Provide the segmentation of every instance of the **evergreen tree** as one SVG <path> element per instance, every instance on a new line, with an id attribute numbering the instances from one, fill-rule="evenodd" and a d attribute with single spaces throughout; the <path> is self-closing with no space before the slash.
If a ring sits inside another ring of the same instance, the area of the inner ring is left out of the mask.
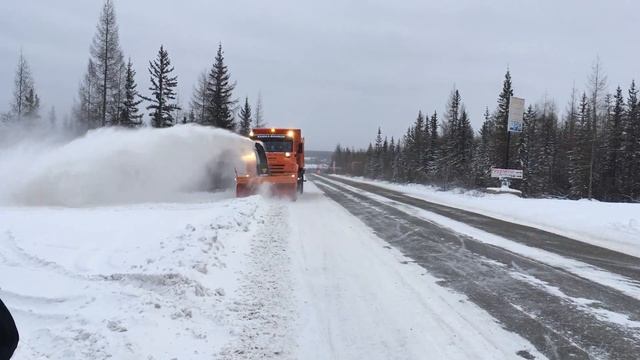
<path id="1" fill-rule="evenodd" d="M 625 111 L 625 102 L 621 87 L 619 85 L 616 90 L 612 112 L 610 117 L 606 125 L 606 132 L 605 161 L 603 181 L 604 185 L 604 198 L 607 200 L 620 200 L 621 188 L 620 190 L 622 172 L 624 168 L 623 157 L 621 153 L 624 134 L 623 130 Z"/>
<path id="2" fill-rule="evenodd" d="M 119 43 L 119 32 L 116 18 L 114 5 L 112 0 L 105 0 L 100 18 L 98 22 L 96 31 L 90 51 L 93 63 L 95 67 L 96 86 L 98 91 L 97 102 L 99 114 L 100 125 L 105 126 L 111 122 L 117 121 L 119 105 L 113 103 L 115 96 L 121 89 L 122 82 L 121 81 L 123 72 L 125 68 L 123 65 L 123 55 Z M 107 113 L 111 109 L 115 111 L 111 114 Z"/>
<path id="3" fill-rule="evenodd" d="M 490 170 L 492 166 L 492 157 L 491 157 L 493 149 L 492 142 L 494 135 L 495 127 L 494 122 L 489 113 L 488 107 L 487 109 L 486 107 L 484 115 L 484 121 L 480 131 L 477 149 L 475 153 L 474 167 L 475 179 L 475 183 L 477 186 L 486 187 L 489 185 L 490 177 Z"/>
<path id="4" fill-rule="evenodd" d="M 507 151 L 511 151 L 511 149 L 507 149 L 508 137 L 508 115 L 510 103 L 510 100 L 513 95 L 512 81 L 510 71 L 506 71 L 505 78 L 503 84 L 503 88 L 498 99 L 498 106 L 494 115 L 495 126 L 494 153 L 494 165 L 498 167 L 504 166 L 505 168 L 509 168 L 511 162 L 507 162 Z"/>
<path id="5" fill-rule="evenodd" d="M 366 153 L 365 176 L 372 179 L 376 178 L 375 177 L 376 171 L 375 154 L 375 151 L 372 144 L 370 142 L 366 152 Z"/>
<path id="6" fill-rule="evenodd" d="M 570 195 L 575 198 L 582 198 L 587 197 L 589 189 L 589 169 L 591 161 L 590 157 L 591 153 L 591 110 L 589 99 L 583 94 L 579 107 L 578 121 L 575 131 L 575 144 L 569 155 L 570 163 L 570 172 L 569 177 L 570 187 Z"/>
<path id="7" fill-rule="evenodd" d="M 576 132 L 578 120 L 577 92 L 574 85 L 563 123 L 558 135 L 558 148 L 554 165 L 554 184 L 560 194 L 570 194 L 570 175 L 572 167 L 571 155 L 576 147 Z"/>
<path id="8" fill-rule="evenodd" d="M 130 59 L 127 64 L 126 72 L 126 76 L 124 88 L 124 100 L 119 121 L 119 125 L 132 128 L 137 127 L 142 125 L 142 119 L 143 115 L 139 112 L 138 106 L 141 104 L 142 100 L 137 90 L 137 85 L 135 81 L 136 72 Z"/>
<path id="9" fill-rule="evenodd" d="M 230 82 L 230 74 L 228 68 L 224 62 L 224 54 L 222 48 L 222 44 L 220 44 L 217 53 L 213 67 L 209 75 L 209 82 L 210 102 L 208 108 L 208 119 L 214 126 L 231 130 L 235 130 L 235 123 L 233 113 L 233 108 L 236 102 L 232 98 L 232 93 L 236 85 Z"/>
<path id="10" fill-rule="evenodd" d="M 533 183 L 534 170 L 536 165 L 534 153 L 535 153 L 535 128 L 537 115 L 532 105 L 529 105 L 523 117 L 523 131 L 520 138 L 519 153 L 520 164 L 523 171 L 522 192 L 527 196 L 532 195 L 535 191 Z"/>
<path id="11" fill-rule="evenodd" d="M 170 127 L 176 123 L 173 112 L 180 107 L 175 102 L 176 96 L 175 89 L 177 86 L 177 76 L 170 76 L 175 69 L 171 66 L 171 62 L 167 51 L 161 46 L 156 59 L 154 61 L 150 61 L 150 65 L 149 69 L 151 85 L 149 89 L 152 93 L 152 98 L 144 97 L 144 99 L 152 103 L 146 108 L 150 111 L 151 122 L 152 126 L 157 128 Z"/>
<path id="12" fill-rule="evenodd" d="M 635 81 L 633 81 L 628 91 L 628 95 L 626 107 L 626 113 L 624 117 L 623 134 L 620 154 L 622 155 L 625 169 L 621 175 L 621 191 L 624 198 L 628 200 L 636 200 L 640 199 L 640 105 L 638 102 L 638 89 L 636 88 Z"/>
<path id="13" fill-rule="evenodd" d="M 251 108 L 249 104 L 248 97 L 245 97 L 245 102 L 244 106 L 240 109 L 240 126 L 239 133 L 244 136 L 248 136 L 251 131 L 252 121 L 252 112 Z"/>
<path id="14" fill-rule="evenodd" d="M 40 105 L 40 101 L 39 97 L 35 91 L 35 90 L 32 86 L 27 93 L 24 102 L 24 113 L 23 117 L 30 119 L 36 119 L 40 117 L 39 113 Z"/>
<path id="15" fill-rule="evenodd" d="M 381 178 L 383 170 L 383 163 L 382 165 L 383 157 L 383 140 L 381 130 L 379 126 L 375 142 L 375 146 L 373 156 L 372 167 L 371 172 L 372 170 L 372 178 L 376 179 Z"/>
<path id="16" fill-rule="evenodd" d="M 426 163 L 426 168 L 427 178 L 431 181 L 435 181 L 438 173 L 438 168 L 440 156 L 442 155 L 440 151 L 440 139 L 438 133 L 438 121 L 439 123 L 437 112 L 434 111 L 429 121 L 429 132 L 430 130 L 429 138 L 430 138 L 427 152 Z"/>
<path id="17" fill-rule="evenodd" d="M 13 97 L 10 105 L 12 114 L 17 120 L 21 120 L 25 115 L 27 111 L 27 98 L 31 96 L 31 101 L 35 101 L 34 83 L 29 65 L 21 50 L 19 57 L 17 69 L 16 70 L 14 82 L 14 88 Z"/>

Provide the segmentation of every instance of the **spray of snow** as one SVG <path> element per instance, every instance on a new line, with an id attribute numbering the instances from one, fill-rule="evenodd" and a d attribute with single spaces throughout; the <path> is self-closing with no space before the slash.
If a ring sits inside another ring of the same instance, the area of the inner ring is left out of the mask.
<path id="1" fill-rule="evenodd" d="M 173 201 L 183 198 L 185 194 L 233 185 L 234 169 L 242 166 L 241 156 L 252 150 L 252 141 L 227 131 L 193 125 L 183 125 L 165 129 L 146 129 L 131 130 L 108 128 L 92 131 L 80 138 L 68 142 L 49 143 L 25 141 L 0 149 L 0 178 L 2 182 L 0 189 L 0 203 L 18 205 L 86 206 L 144 202 Z"/>

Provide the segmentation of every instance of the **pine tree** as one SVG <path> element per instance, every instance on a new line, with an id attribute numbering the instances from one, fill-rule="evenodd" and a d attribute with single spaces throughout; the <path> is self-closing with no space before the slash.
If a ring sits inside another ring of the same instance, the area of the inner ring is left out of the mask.
<path id="1" fill-rule="evenodd" d="M 457 180 L 466 186 L 470 186 L 472 182 L 472 177 L 473 143 L 474 136 L 469 117 L 464 105 L 461 105 L 461 112 L 457 130 L 456 147 L 457 166 L 456 167 L 456 176 Z"/>
<path id="2" fill-rule="evenodd" d="M 461 158 L 460 145 L 459 141 L 461 137 L 460 117 L 461 105 L 461 97 L 458 90 L 454 89 L 451 93 L 448 102 L 443 125 L 442 148 L 442 156 L 440 156 L 440 162 L 438 167 L 440 171 L 440 178 L 443 182 L 445 189 L 451 181 L 455 181 L 461 168 Z"/>
<path id="3" fill-rule="evenodd" d="M 541 117 L 536 121 L 540 123 L 536 127 L 536 146 L 534 155 L 538 165 L 535 173 L 534 184 L 536 191 L 540 194 L 548 194 L 552 192 L 554 162 L 557 149 L 556 137 L 557 135 L 557 116 L 554 104 L 546 100 L 542 105 L 542 110 Z"/>
<path id="4" fill-rule="evenodd" d="M 97 101 L 99 114 L 100 125 L 105 126 L 110 122 L 115 121 L 119 115 L 117 111 L 119 104 L 113 104 L 114 94 L 121 90 L 121 81 L 124 68 L 123 63 L 123 55 L 119 43 L 119 32 L 116 20 L 115 9 L 112 0 L 105 0 L 100 18 L 98 22 L 96 31 L 90 51 L 95 68 L 96 84 L 98 91 Z M 107 112 L 111 109 L 115 110 L 110 116 Z"/>
<path id="5" fill-rule="evenodd" d="M 523 131 L 520 138 L 519 149 L 519 159 L 521 167 L 523 171 L 522 190 L 523 194 L 528 196 L 535 193 L 533 182 L 534 172 L 536 164 L 534 155 L 535 151 L 536 129 L 536 119 L 537 115 L 532 105 L 529 105 L 523 117 Z"/>
<path id="6" fill-rule="evenodd" d="M 382 174 L 383 164 L 382 165 L 383 157 L 383 140 L 381 130 L 379 126 L 376 138 L 375 143 L 374 151 L 372 155 L 373 157 L 371 173 L 372 174 L 372 178 L 377 179 L 381 178 Z"/>
<path id="7" fill-rule="evenodd" d="M 252 110 L 249 104 L 248 97 L 245 97 L 245 102 L 244 106 L 240 109 L 240 126 L 239 133 L 244 136 L 248 136 L 251 131 L 252 121 Z"/>
<path id="8" fill-rule="evenodd" d="M 27 61 L 22 52 L 20 52 L 17 69 L 15 74 L 13 98 L 10 105 L 12 114 L 17 120 L 21 120 L 25 116 L 27 104 L 26 105 L 27 97 L 32 96 L 33 98 L 34 87 L 34 83 L 28 62 Z"/>
<path id="9" fill-rule="evenodd" d="M 584 93 L 579 106 L 578 120 L 575 131 L 575 144 L 569 155 L 570 163 L 570 168 L 569 181 L 571 186 L 570 195 L 575 198 L 583 198 L 588 196 L 589 186 L 589 169 L 591 161 L 590 157 L 591 153 L 591 119 L 591 112 L 590 101 Z"/>
<path id="10" fill-rule="evenodd" d="M 146 108 L 150 111 L 151 122 L 152 126 L 157 128 L 170 127 L 176 123 L 173 112 L 180 107 L 175 102 L 176 96 L 175 89 L 177 86 L 177 76 L 170 76 L 175 69 L 171 66 L 171 62 L 167 51 L 161 46 L 156 59 L 154 61 L 150 61 L 150 65 L 149 69 L 151 85 L 149 89 L 152 93 L 152 98 L 144 97 L 144 99 L 152 103 Z"/>
<path id="11" fill-rule="evenodd" d="M 640 199 L 640 105 L 638 102 L 638 90 L 634 81 L 633 81 L 628 92 L 626 111 L 624 118 L 622 143 L 620 152 L 623 157 L 624 166 L 625 168 L 621 177 L 621 191 L 624 198 L 628 200 L 636 200 Z"/>
<path id="12" fill-rule="evenodd" d="M 208 114 L 209 120 L 214 126 L 231 130 L 235 130 L 235 123 L 233 113 L 233 108 L 236 102 L 232 97 L 232 93 L 236 85 L 230 82 L 230 74 L 228 68 L 224 62 L 224 54 L 222 48 L 222 44 L 220 44 L 217 53 L 213 67 L 209 75 L 209 86 L 208 90 L 211 96 L 208 108 Z"/>
<path id="13" fill-rule="evenodd" d="M 560 194 L 569 194 L 571 186 L 570 179 L 572 170 L 572 164 L 571 157 L 576 147 L 577 127 L 578 119 L 577 92 L 574 85 L 571 93 L 570 100 L 567 107 L 562 127 L 559 129 L 558 140 L 558 147 L 554 167 L 554 184 Z"/>
<path id="14" fill-rule="evenodd" d="M 487 109 L 486 107 L 484 115 L 484 121 L 480 131 L 477 148 L 474 159 L 474 163 L 475 183 L 477 186 L 486 187 L 489 185 L 490 177 L 490 170 L 492 166 L 492 161 L 491 157 L 493 149 L 492 142 L 494 137 L 495 125 L 493 120 L 489 113 L 488 107 Z"/>
<path id="15" fill-rule="evenodd" d="M 495 166 L 499 167 L 504 166 L 509 169 L 510 164 L 507 160 L 507 151 L 511 152 L 511 148 L 507 149 L 508 145 L 508 137 L 510 136 L 507 131 L 508 129 L 508 113 L 510 104 L 510 100 L 513 95 L 512 81 L 510 71 L 506 71 L 505 78 L 503 84 L 503 88 L 499 96 L 497 109 L 494 115 L 495 127 L 494 154 Z"/>
<path id="16" fill-rule="evenodd" d="M 429 121 L 430 138 L 429 143 L 428 154 L 426 160 L 426 169 L 427 177 L 431 182 L 435 181 L 438 174 L 438 168 L 441 154 L 440 149 L 440 139 L 438 133 L 438 117 L 437 112 L 434 111 Z"/>
<path id="17" fill-rule="evenodd" d="M 24 102 L 24 113 L 23 117 L 30 119 L 36 119 L 40 117 L 39 113 L 40 105 L 40 101 L 39 97 L 35 91 L 35 90 L 32 86 L 27 93 Z"/>
<path id="18" fill-rule="evenodd" d="M 131 60 L 129 59 L 126 70 L 126 76 L 124 88 L 124 100 L 119 121 L 119 125 L 132 128 L 142 126 L 142 119 L 143 115 L 139 112 L 138 106 L 141 104 L 142 100 L 137 90 L 137 85 L 135 81 L 135 77 L 136 73 L 134 69 Z"/>
<path id="19" fill-rule="evenodd" d="M 621 188 L 620 178 L 624 169 L 623 154 L 621 154 L 624 131 L 623 133 L 624 118 L 626 110 L 624 97 L 620 85 L 616 90 L 612 112 L 610 117 L 606 125 L 606 137 L 604 174 L 603 179 L 605 190 L 604 198 L 607 200 L 620 200 Z"/>

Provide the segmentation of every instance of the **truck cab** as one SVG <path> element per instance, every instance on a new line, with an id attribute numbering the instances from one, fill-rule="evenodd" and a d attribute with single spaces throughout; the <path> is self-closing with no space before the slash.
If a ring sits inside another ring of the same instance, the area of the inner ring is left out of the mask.
<path id="1" fill-rule="evenodd" d="M 260 141 L 263 145 L 266 153 L 270 175 L 272 177 L 285 177 L 289 179 L 294 178 L 296 182 L 296 190 L 299 194 L 303 192 L 304 178 L 304 140 L 300 129 L 282 128 L 256 128 L 251 131 L 250 136 L 251 140 Z"/>
<path id="2" fill-rule="evenodd" d="M 250 132 L 249 137 L 254 141 L 256 148 L 254 152 L 242 156 L 247 172 L 239 175 L 236 169 L 236 196 L 240 197 L 252 195 L 258 193 L 260 188 L 273 195 L 283 195 L 296 201 L 298 195 L 303 193 L 305 171 L 304 164 L 304 140 L 300 129 L 280 128 L 256 128 Z"/>

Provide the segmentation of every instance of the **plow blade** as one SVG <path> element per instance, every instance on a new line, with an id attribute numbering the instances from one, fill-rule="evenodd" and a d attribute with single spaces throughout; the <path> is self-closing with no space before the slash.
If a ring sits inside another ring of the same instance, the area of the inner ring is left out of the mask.
<path id="1" fill-rule="evenodd" d="M 236 183 L 236 197 L 245 197 L 258 194 L 262 194 L 274 197 L 288 198 L 295 201 L 299 190 L 298 185 L 297 177 L 288 175 L 279 176 L 238 177 Z"/>

